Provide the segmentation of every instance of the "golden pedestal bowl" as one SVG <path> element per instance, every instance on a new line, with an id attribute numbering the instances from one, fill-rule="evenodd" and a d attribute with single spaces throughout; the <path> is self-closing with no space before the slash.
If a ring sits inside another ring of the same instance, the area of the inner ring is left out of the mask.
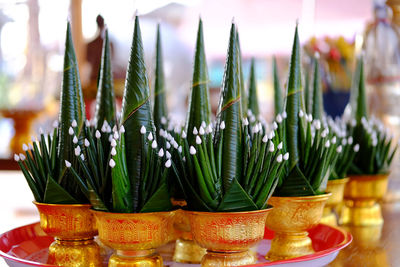
<path id="1" fill-rule="evenodd" d="M 255 255 L 249 252 L 249 248 L 257 244 L 264 236 L 265 226 L 265 222 L 268 214 L 272 208 L 262 210 L 245 212 L 198 212 L 188 211 L 193 238 L 200 246 L 207 249 L 207 253 L 202 259 L 201 266 L 237 266 L 253 264 L 256 260 Z"/>
<path id="2" fill-rule="evenodd" d="M 328 181 L 326 191 L 332 193 L 332 194 L 329 198 L 326 203 L 323 211 L 323 215 L 320 222 L 326 224 L 333 226 L 337 226 L 337 220 L 338 220 L 337 216 L 335 212 L 335 208 L 337 208 L 339 204 L 343 202 L 344 191 L 346 183 L 349 181 L 349 178 L 342 178 L 344 179 L 340 179 L 330 180 Z"/>
<path id="3" fill-rule="evenodd" d="M 40 213 L 40 225 L 44 232 L 50 236 L 55 237 L 55 241 L 50 245 L 49 250 L 48 263 L 63 266 L 94 266 L 92 267 L 102 266 L 102 261 L 100 255 L 100 248 L 94 241 L 94 236 L 97 235 L 97 231 L 94 218 L 90 210 L 91 205 L 85 204 L 49 204 L 34 202 Z"/>
<path id="4" fill-rule="evenodd" d="M 342 213 L 341 223 L 356 226 L 371 226 L 383 224 L 383 218 L 380 204 L 376 202 L 382 199 L 387 191 L 388 181 L 388 174 L 380 174 L 378 175 L 370 175 L 350 176 L 350 180 L 346 186 L 344 194 L 345 204 L 346 205 L 345 209 Z"/>
<path id="5" fill-rule="evenodd" d="M 199 264 L 206 253 L 206 249 L 201 247 L 193 241 L 188 213 L 182 210 L 177 210 L 175 216 L 174 224 L 174 228 L 176 232 L 177 237 L 173 259 L 175 262 L 195 264 Z"/>
<path id="6" fill-rule="evenodd" d="M 315 226 L 319 223 L 323 213 L 323 208 L 331 193 L 321 195 L 298 197 L 271 197 L 268 203 L 274 207 L 272 211 L 267 218 L 266 226 L 275 232 L 274 238 L 272 239 L 270 251 L 266 254 L 266 259 L 272 261 L 288 259 L 302 256 L 314 253 L 311 240 L 308 236 L 308 230 Z"/>
<path id="7" fill-rule="evenodd" d="M 163 261 L 160 255 L 155 252 L 155 249 L 173 240 L 172 229 L 174 215 L 175 211 L 165 212 L 139 213 L 113 213 L 109 212 L 93 211 L 96 218 L 99 232 L 99 238 L 101 242 L 115 250 L 114 254 L 109 258 L 109 267 L 123 266 L 148 267 L 163 267 Z"/>

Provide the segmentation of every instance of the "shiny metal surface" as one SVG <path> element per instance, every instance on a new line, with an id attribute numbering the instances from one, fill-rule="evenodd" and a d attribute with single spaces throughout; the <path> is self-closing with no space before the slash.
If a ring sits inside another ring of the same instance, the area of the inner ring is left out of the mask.
<path id="1" fill-rule="evenodd" d="M 385 267 L 400 266 L 400 202 L 394 203 L 383 203 L 382 208 L 384 220 L 384 224 L 381 226 L 357 227 L 343 227 L 352 233 L 354 240 L 348 247 L 341 251 L 335 261 L 328 265 L 331 267 L 354 267 L 358 266 L 369 267 Z"/>

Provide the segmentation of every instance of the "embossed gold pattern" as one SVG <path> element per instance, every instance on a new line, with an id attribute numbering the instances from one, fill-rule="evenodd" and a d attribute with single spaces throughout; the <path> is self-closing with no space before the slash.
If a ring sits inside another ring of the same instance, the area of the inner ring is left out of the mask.
<path id="1" fill-rule="evenodd" d="M 49 204 L 34 202 L 38 209 L 40 214 L 40 225 L 44 232 L 49 235 L 55 237 L 56 240 L 50 245 L 49 252 L 48 263 L 63 266 L 73 266 L 82 267 L 86 266 L 93 267 L 102 266 L 100 254 L 100 247 L 92 240 L 97 233 L 94 217 L 90 211 L 90 205 L 83 204 L 69 205 Z"/>
<path id="2" fill-rule="evenodd" d="M 268 214 L 272 208 L 262 210 L 246 212 L 198 212 L 188 211 L 193 238 L 199 245 L 207 249 L 207 253 L 203 258 L 201 262 L 202 266 L 237 266 L 251 264 L 255 262 L 255 257 L 249 252 L 249 248 L 255 245 L 263 238 L 265 229 L 265 222 Z"/>
<path id="3" fill-rule="evenodd" d="M 343 202 L 344 190 L 346 184 L 349 180 L 349 178 L 344 178 L 342 179 L 328 180 L 326 191 L 332 193 L 332 194 L 327 201 L 323 211 L 323 215 L 321 219 L 321 223 L 324 223 L 333 226 L 337 226 L 337 221 L 338 219 L 336 213 L 339 205 Z"/>
<path id="4" fill-rule="evenodd" d="M 99 231 L 99 238 L 101 242 L 110 247 L 115 249 L 115 253 L 110 257 L 109 264 L 110 267 L 116 266 L 155 267 L 159 267 L 163 266 L 162 257 L 155 252 L 155 248 L 165 244 L 174 239 L 173 230 L 173 218 L 176 211 L 166 212 L 140 213 L 113 213 L 109 212 L 93 211 L 96 218 Z"/>
<path id="5" fill-rule="evenodd" d="M 380 175 L 373 175 L 351 176 L 349 181 L 345 188 L 344 196 L 346 208 L 342 214 L 341 223 L 356 226 L 371 226 L 383 224 L 383 220 L 381 207 L 378 201 L 381 200 L 387 191 L 388 181 L 388 174 L 384 174 Z"/>
<path id="6" fill-rule="evenodd" d="M 271 261 L 289 259 L 314 253 L 311 240 L 308 236 L 307 230 L 310 229 L 318 224 L 322 216 L 324 206 L 331 193 L 321 195 L 300 197 L 271 197 L 268 203 L 274 207 L 272 211 L 267 218 L 267 227 L 274 231 L 275 235 L 271 243 L 271 248 L 265 258 Z"/>
<path id="7" fill-rule="evenodd" d="M 201 261 L 202 257 L 206 254 L 206 250 L 198 245 L 193 241 L 190 225 L 189 217 L 187 213 L 182 210 L 177 210 L 175 215 L 174 222 L 174 227 L 176 234 L 178 238 L 176 241 L 173 259 L 176 262 L 184 263 L 199 264 Z"/>

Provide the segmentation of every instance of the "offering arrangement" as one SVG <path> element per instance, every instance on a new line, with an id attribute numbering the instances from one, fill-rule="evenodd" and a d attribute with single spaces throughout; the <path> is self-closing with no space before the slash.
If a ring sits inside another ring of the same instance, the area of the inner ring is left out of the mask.
<path id="1" fill-rule="evenodd" d="M 166 265 L 183 266 L 195 264 L 203 266 L 271 266 L 285 263 L 293 267 L 300 262 L 322 266 L 333 260 L 339 251 L 352 241 L 351 235 L 336 225 L 340 223 L 354 226 L 379 225 L 384 222 L 378 202 L 386 192 L 390 167 L 397 150 L 397 144 L 382 122 L 368 113 L 362 56 L 358 62 L 354 83 L 357 87 L 352 94 L 354 106 L 350 116 L 331 118 L 324 113 L 320 72 L 319 54 L 314 55 L 312 78 L 303 86 L 302 54 L 297 24 L 295 28 L 286 86 L 280 84 L 277 61 L 273 60 L 274 117 L 271 121 L 264 118 L 260 108 L 257 90 L 257 71 L 254 57 L 250 60 L 248 80 L 244 80 L 238 25 L 233 21 L 230 26 L 229 39 L 217 113 L 212 115 L 208 72 L 202 19 L 198 23 L 189 100 L 184 124 L 173 119 L 168 111 L 162 44 L 162 23 L 157 26 L 154 63 L 154 82 L 150 87 L 147 75 L 139 17 L 136 16 L 123 94 L 121 111 L 117 108 L 112 67 L 112 48 L 107 27 L 103 30 L 104 38 L 98 75 L 94 117 L 87 121 L 78 67 L 69 22 L 67 26 L 59 117 L 50 131 L 43 131 L 22 147 L 24 152 L 14 156 L 33 194 L 34 202 L 40 214 L 40 223 L 17 228 L 0 236 L 0 254 L 11 265 L 18 261 L 26 266 L 38 264 L 61 266 L 112 266 L 160 267 Z"/>

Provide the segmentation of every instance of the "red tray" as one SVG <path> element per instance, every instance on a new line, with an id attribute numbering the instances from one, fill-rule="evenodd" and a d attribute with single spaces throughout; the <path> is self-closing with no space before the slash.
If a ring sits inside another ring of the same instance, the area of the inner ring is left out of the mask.
<path id="1" fill-rule="evenodd" d="M 264 239 L 255 249 L 257 253 L 259 262 L 251 266 L 266 266 L 279 265 L 280 267 L 287 266 L 302 266 L 309 267 L 324 266 L 333 261 L 341 249 L 347 246 L 352 240 L 351 234 L 337 227 L 332 227 L 324 224 L 320 224 L 308 232 L 313 242 L 313 247 L 316 253 L 309 255 L 288 260 L 268 262 L 263 257 L 268 251 L 270 246 L 270 242 L 273 237 L 273 232 L 267 228 Z M 17 228 L 0 235 L 0 256 L 3 257 L 9 266 L 54 266 L 44 263 L 47 261 L 48 247 L 54 239 L 46 235 L 41 229 L 38 223 L 32 224 Z M 189 266 L 197 266 L 192 264 L 184 264 L 176 263 L 171 261 L 173 248 L 173 243 L 162 248 L 160 252 L 165 260 L 165 265 L 174 267 Z"/>

